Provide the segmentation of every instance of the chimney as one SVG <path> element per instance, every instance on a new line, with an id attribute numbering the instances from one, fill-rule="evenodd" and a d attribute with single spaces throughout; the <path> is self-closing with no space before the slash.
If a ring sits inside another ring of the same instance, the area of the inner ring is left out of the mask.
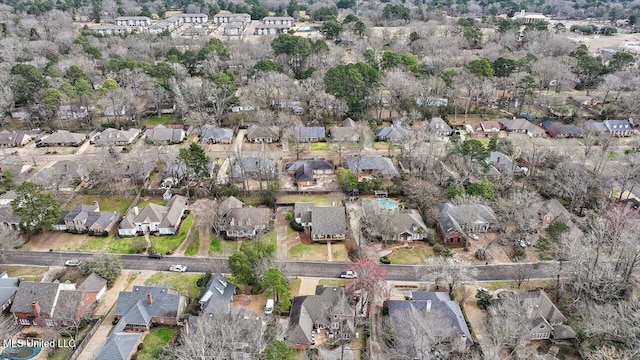
<path id="1" fill-rule="evenodd" d="M 95 212 L 96 211 L 97 212 L 101 211 L 99 209 L 99 205 L 98 201 L 94 201 L 93 204 L 96 208 Z"/>
<path id="2" fill-rule="evenodd" d="M 133 210 L 135 215 L 137 216 L 139 213 L 139 208 L 136 206 L 134 206 Z"/>
<path id="3" fill-rule="evenodd" d="M 32 310 L 35 318 L 38 319 L 40 318 L 40 306 L 37 301 L 33 301 L 32 304 Z"/>
<path id="4" fill-rule="evenodd" d="M 431 312 L 431 300 L 427 300 L 426 310 L 427 312 Z"/>
<path id="5" fill-rule="evenodd" d="M 150 306 L 154 304 L 153 303 L 152 295 L 149 291 L 147 294 L 147 298 Z"/>
<path id="6" fill-rule="evenodd" d="M 64 164 L 64 169 L 67 173 L 69 171 L 69 167 L 68 164 Z"/>

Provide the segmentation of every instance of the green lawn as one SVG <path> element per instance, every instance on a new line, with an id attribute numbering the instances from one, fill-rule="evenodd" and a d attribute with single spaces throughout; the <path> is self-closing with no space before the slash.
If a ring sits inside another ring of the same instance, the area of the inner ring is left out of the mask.
<path id="1" fill-rule="evenodd" d="M 43 274 L 49 270 L 49 267 L 26 266 L 16 266 L 0 265 L 0 272 L 7 272 L 9 276 L 14 277 L 35 276 Z"/>
<path id="2" fill-rule="evenodd" d="M 196 285 L 197 281 L 202 275 L 199 273 L 186 273 L 164 272 L 157 272 L 146 280 L 145 284 L 154 284 L 161 283 L 162 285 L 171 284 L 171 288 L 176 290 L 180 294 L 187 296 L 192 299 L 196 299 L 198 297 L 200 290 Z"/>
<path id="3" fill-rule="evenodd" d="M 293 246 L 288 249 L 288 257 L 292 259 L 302 259 L 305 255 L 309 255 L 314 253 L 318 250 L 318 246 L 310 245 L 302 243 L 300 243 Z"/>
<path id="4" fill-rule="evenodd" d="M 329 143 L 327 142 L 318 142 L 316 143 L 311 143 L 310 146 L 310 150 L 315 151 L 324 151 L 329 150 Z"/>
<path id="5" fill-rule="evenodd" d="M 154 328 L 144 337 L 142 350 L 139 351 L 136 358 L 139 360 L 153 360 L 152 352 L 157 348 L 167 345 L 170 340 L 174 337 L 177 332 L 177 330 L 170 328 L 163 327 L 159 328 Z"/>
<path id="6" fill-rule="evenodd" d="M 194 236 L 185 251 L 185 256 L 195 256 L 198 252 L 200 244 L 199 230 L 196 230 Z"/>
<path id="7" fill-rule="evenodd" d="M 377 150 L 388 150 L 390 147 L 392 151 L 393 150 L 400 149 L 400 145 L 398 144 L 381 141 L 375 141 L 373 144 L 373 148 Z"/>
<path id="8" fill-rule="evenodd" d="M 217 255 L 230 255 L 236 250 L 238 246 L 238 242 L 234 240 L 224 240 L 216 237 L 215 234 L 212 234 L 210 240 L 210 244 L 208 252 L 208 256 Z"/>
<path id="9" fill-rule="evenodd" d="M 166 201 L 165 201 L 162 199 L 150 198 L 150 199 L 142 201 L 140 201 L 137 205 L 139 209 L 141 209 L 148 205 L 150 203 L 158 204 L 159 205 L 166 206 Z"/>
<path id="10" fill-rule="evenodd" d="M 434 257 L 435 255 L 432 248 L 426 245 L 421 244 L 419 245 L 413 245 L 408 248 L 397 249 L 395 253 L 389 257 L 391 261 L 391 264 L 410 265 L 414 265 L 423 264 L 425 260 L 430 257 Z"/>
<path id="11" fill-rule="evenodd" d="M 332 202 L 336 202 L 336 199 L 332 199 L 324 195 L 299 194 L 294 194 L 292 195 L 286 195 L 278 196 L 277 201 L 279 203 L 283 203 L 292 204 L 298 202 L 312 202 L 317 205 L 331 205 Z"/>
<path id="12" fill-rule="evenodd" d="M 192 224 L 193 220 L 193 215 L 191 212 L 186 218 L 180 225 L 179 231 L 177 234 L 169 236 L 150 236 L 150 240 L 152 244 L 156 251 L 162 254 L 166 254 L 170 251 L 173 252 L 184 240 Z"/>
<path id="13" fill-rule="evenodd" d="M 124 214 L 133 199 L 131 197 L 123 196 L 104 196 L 82 195 L 77 195 L 67 205 L 64 210 L 70 210 L 79 205 L 92 205 L 94 201 L 97 201 L 101 211 L 112 212 L 117 212 L 122 215 Z"/>
<path id="14" fill-rule="evenodd" d="M 291 279 L 289 280 L 289 284 L 291 291 L 292 298 L 293 297 L 298 296 L 301 283 L 301 279 L 299 278 L 294 278 L 296 279 Z"/>
<path id="15" fill-rule="evenodd" d="M 156 115 L 154 115 L 144 118 L 140 120 L 141 125 L 156 125 L 163 124 L 161 125 L 180 123 L 180 121 L 176 120 L 174 116 L 170 114 L 163 114 L 159 117 Z"/>
<path id="16" fill-rule="evenodd" d="M 320 279 L 318 283 L 320 285 L 331 286 L 336 287 L 345 286 L 348 280 L 344 279 Z"/>
<path id="17" fill-rule="evenodd" d="M 134 254 L 137 252 L 134 250 L 133 243 L 141 239 L 144 241 L 144 237 L 124 237 L 116 239 L 111 235 L 107 237 L 87 237 L 85 241 L 80 246 L 78 250 L 81 251 L 88 251 L 97 252 L 106 251 L 111 253 L 128 254 Z"/>

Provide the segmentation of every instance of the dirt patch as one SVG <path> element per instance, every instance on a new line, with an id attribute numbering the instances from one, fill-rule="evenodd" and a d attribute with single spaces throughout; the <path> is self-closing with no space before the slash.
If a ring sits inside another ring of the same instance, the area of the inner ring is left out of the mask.
<path id="1" fill-rule="evenodd" d="M 264 294 L 250 295 L 243 294 L 239 294 L 234 297 L 234 300 L 231 304 L 233 310 L 236 311 L 242 309 L 246 310 L 251 311 L 262 316 L 266 302 L 267 298 Z"/>
<path id="2" fill-rule="evenodd" d="M 314 244 L 313 243 L 308 233 L 304 232 L 298 232 L 298 235 L 300 239 L 300 243 L 301 242 L 308 245 Z"/>
<path id="3" fill-rule="evenodd" d="M 58 251 L 77 251 L 83 241 L 87 239 L 88 235 L 84 234 L 72 234 L 61 231 L 49 231 L 32 237 L 24 246 L 26 249 L 35 250 L 47 251 L 51 249 Z"/>

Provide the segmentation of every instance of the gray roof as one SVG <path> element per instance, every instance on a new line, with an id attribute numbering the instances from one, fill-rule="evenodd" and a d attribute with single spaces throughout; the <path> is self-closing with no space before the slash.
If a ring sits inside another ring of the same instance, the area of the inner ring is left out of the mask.
<path id="1" fill-rule="evenodd" d="M 413 311 L 426 312 L 428 303 L 430 305 L 430 311 L 437 315 L 430 319 L 439 322 L 428 325 L 433 329 L 435 336 L 446 338 L 458 338 L 465 335 L 467 345 L 471 345 L 473 342 L 463 314 L 459 304 L 455 301 L 451 300 L 448 294 L 444 292 L 412 292 L 413 299 L 400 301 L 396 300 L 388 301 L 389 316 L 395 328 L 399 340 L 397 346 L 401 348 L 417 340 L 410 337 L 417 335 L 407 330 L 406 322 L 403 320 L 408 316 L 414 316 Z"/>
<path id="2" fill-rule="evenodd" d="M 325 236 L 345 234 L 346 230 L 346 221 L 345 208 L 342 206 L 335 206 L 333 207 L 314 207 L 311 209 L 312 229 L 312 234 L 315 236 L 320 235 Z"/>
<path id="3" fill-rule="evenodd" d="M 23 131 L 16 131 L 2 130 L 0 133 L 0 146 L 6 146 L 10 147 L 19 146 L 26 140 L 28 140 L 31 138 Z"/>
<path id="4" fill-rule="evenodd" d="M 343 121 L 342 126 L 335 126 L 331 128 L 330 133 L 332 138 L 337 141 L 355 141 L 355 142 L 359 141 L 360 136 L 357 131 L 355 122 L 352 119 L 348 118 Z"/>
<path id="5" fill-rule="evenodd" d="M 311 217 L 311 211 L 315 206 L 315 204 L 311 202 L 302 202 L 300 203 L 295 203 L 294 206 L 294 218 L 301 218 L 301 222 L 303 223 L 307 223 L 311 222 L 312 218 Z"/>
<path id="6" fill-rule="evenodd" d="M 267 208 L 257 207 L 244 207 L 242 208 L 238 208 L 233 210 L 228 220 L 229 222 L 226 227 L 227 232 L 232 232 L 246 230 L 256 230 L 269 228 L 271 217 L 271 210 Z M 233 224 L 229 223 L 233 220 Z"/>
<path id="7" fill-rule="evenodd" d="M 55 180 L 67 180 L 77 182 L 90 175 L 90 165 L 86 162 L 81 162 L 66 160 L 59 160 L 41 169 L 38 173 L 37 179 L 45 183 L 46 186 L 56 182 Z"/>
<path id="8" fill-rule="evenodd" d="M 158 125 L 153 128 L 148 128 L 145 133 L 147 141 L 152 143 L 159 142 L 181 143 L 184 139 L 185 133 L 182 128 L 168 128 L 162 125 Z"/>
<path id="9" fill-rule="evenodd" d="M 263 21 L 276 20 L 281 20 L 294 21 L 294 18 L 289 16 L 267 16 L 262 19 Z"/>
<path id="10" fill-rule="evenodd" d="M 236 159 L 228 177 L 235 178 L 244 178 L 243 174 L 250 178 L 255 177 L 264 177 L 273 176 L 276 171 L 276 162 L 270 159 L 253 157 L 244 158 Z"/>
<path id="11" fill-rule="evenodd" d="M 294 129 L 293 135 L 297 138 L 302 139 L 317 138 L 321 139 L 325 138 L 325 127 L 315 127 L 299 126 Z"/>
<path id="12" fill-rule="evenodd" d="M 497 168 L 500 172 L 510 174 L 515 173 L 519 173 L 524 170 L 518 166 L 506 155 L 500 152 L 496 151 L 492 151 L 488 160 L 488 162 Z"/>
<path id="13" fill-rule="evenodd" d="M 83 143 L 86 139 L 86 135 L 82 134 L 74 133 L 64 130 L 58 130 L 50 135 L 46 138 L 39 142 L 46 145 L 51 144 L 60 144 L 77 145 Z"/>
<path id="14" fill-rule="evenodd" d="M 53 312 L 60 285 L 59 283 L 46 283 L 22 281 L 19 286 L 15 296 L 13 304 L 11 308 L 12 313 L 32 313 L 32 302 L 37 301 L 40 307 L 41 314 L 45 314 L 51 316 Z"/>
<path id="15" fill-rule="evenodd" d="M 230 282 L 221 273 L 216 273 L 212 278 L 203 294 L 199 300 L 199 303 L 204 314 L 227 314 L 231 312 L 230 303 L 234 294 L 236 289 L 236 285 Z"/>
<path id="16" fill-rule="evenodd" d="M 57 319 L 64 320 L 79 320 L 79 311 L 85 295 L 83 291 L 75 290 L 64 290 L 59 292 L 59 293 L 54 312 L 53 317 Z"/>
<path id="17" fill-rule="evenodd" d="M 631 130 L 631 125 L 629 121 L 627 120 L 605 120 L 603 122 L 606 127 L 609 131 L 620 131 Z"/>
<path id="18" fill-rule="evenodd" d="M 280 137 L 280 129 L 275 126 L 271 126 L 253 125 L 247 130 L 246 135 L 247 139 L 252 140 L 258 139 L 269 138 L 276 139 Z"/>
<path id="19" fill-rule="evenodd" d="M 556 134 L 565 134 L 569 136 L 579 136 L 582 134 L 582 130 L 577 126 L 573 124 L 565 124 L 549 120 L 544 120 L 539 124 L 544 128 Z"/>
<path id="20" fill-rule="evenodd" d="M 137 350 L 137 345 L 141 338 L 142 334 L 140 333 L 135 333 L 113 332 L 107 339 L 105 343 L 96 356 L 94 360 L 126 360 L 130 359 L 132 354 Z"/>
<path id="21" fill-rule="evenodd" d="M 119 20 L 146 20 L 150 21 L 151 20 L 149 17 L 141 16 L 120 16 L 115 19 L 116 21 Z"/>
<path id="22" fill-rule="evenodd" d="M 169 201 L 166 206 L 150 203 L 141 210 L 139 212 L 137 216 L 135 213 L 135 208 L 132 208 L 122 220 L 119 227 L 122 229 L 130 229 L 134 228 L 136 223 L 149 223 L 160 222 L 160 227 L 165 228 L 174 227 L 180 223 L 180 217 L 187 205 L 187 201 L 185 197 L 180 195 L 174 195 Z"/>
<path id="23" fill-rule="evenodd" d="M 11 206 L 12 205 L 0 205 L 0 223 L 3 223 L 16 224 L 20 223 L 20 217 L 14 214 L 13 210 Z"/>
<path id="24" fill-rule="evenodd" d="M 3 272 L 0 277 L 0 304 L 5 304 L 8 300 L 12 298 L 16 292 L 18 288 L 20 281 L 18 278 L 9 278 L 6 272 Z"/>
<path id="25" fill-rule="evenodd" d="M 213 138 L 214 139 L 233 138 L 233 130 L 225 128 L 219 128 L 212 125 L 203 125 L 201 132 L 201 141 L 205 139 Z"/>
<path id="26" fill-rule="evenodd" d="M 368 156 L 364 155 L 362 156 L 352 156 L 347 159 L 347 166 L 353 173 L 358 174 L 359 172 L 372 171 L 379 171 L 384 176 L 399 176 L 399 174 L 390 158 L 378 156 Z"/>
<path id="27" fill-rule="evenodd" d="M 95 273 L 91 273 L 78 287 L 77 289 L 89 292 L 98 292 L 107 286 L 107 281 L 103 278 Z"/>
<path id="28" fill-rule="evenodd" d="M 94 139 L 94 143 L 98 146 L 109 146 L 124 143 L 122 142 L 130 143 L 134 142 L 137 137 L 140 133 L 140 129 L 132 128 L 127 130 L 123 130 L 111 128 L 106 128 L 100 135 Z"/>
<path id="29" fill-rule="evenodd" d="M 463 233 L 463 227 L 469 224 L 487 223 L 492 224 L 497 223 L 497 219 L 493 211 L 490 207 L 480 204 L 476 204 L 454 205 L 447 202 L 438 206 L 440 213 L 438 220 L 439 225 L 447 236 L 457 230 L 458 232 Z"/>
<path id="30" fill-rule="evenodd" d="M 119 316 L 123 316 L 135 307 L 143 309 L 152 317 L 179 317 L 180 304 L 182 295 L 169 293 L 170 289 L 168 285 L 166 286 L 134 286 L 133 291 L 121 291 L 117 301 L 115 315 Z M 151 294 L 153 305 L 149 304 L 148 299 L 148 294 Z"/>
<path id="31" fill-rule="evenodd" d="M 550 212 L 554 215 L 555 221 L 559 221 L 564 223 L 569 226 L 571 226 L 572 220 L 570 212 L 556 199 L 550 199 L 539 204 L 539 213 L 541 216 L 545 214 Z"/>
<path id="32" fill-rule="evenodd" d="M 379 138 L 387 139 L 398 140 L 408 132 L 407 130 L 401 127 L 394 125 L 389 126 L 377 128 L 375 131 L 375 135 Z"/>
<path id="33" fill-rule="evenodd" d="M 234 196 L 229 196 L 219 204 L 218 208 L 218 212 L 221 213 L 225 212 L 232 209 L 242 208 L 245 204 Z"/>
<path id="34" fill-rule="evenodd" d="M 392 215 L 391 220 L 394 227 L 396 233 L 399 234 L 406 232 L 413 234 L 417 232 L 413 227 L 420 228 L 424 230 L 428 229 L 418 211 L 411 209 L 406 209 L 397 212 Z"/>
<path id="35" fill-rule="evenodd" d="M 499 122 L 509 131 L 525 131 L 533 133 L 541 134 L 545 131 L 538 126 L 523 118 L 516 118 L 514 119 L 499 119 Z"/>
<path id="36" fill-rule="evenodd" d="M 96 211 L 99 207 L 91 205 L 79 205 L 69 212 L 61 212 L 61 220 L 67 221 L 82 220 L 87 227 L 89 228 L 96 224 L 100 225 L 100 227 L 104 228 L 106 227 L 117 219 L 118 215 L 117 213 Z"/>
<path id="37" fill-rule="evenodd" d="M 10 190 L 0 195 L 0 200 L 9 200 L 11 201 L 17 198 L 17 194 L 14 190 Z"/>
<path id="38" fill-rule="evenodd" d="M 435 117 L 430 119 L 429 125 L 430 127 L 433 132 L 451 132 L 454 130 L 440 117 Z"/>
<path id="39" fill-rule="evenodd" d="M 334 170 L 335 166 L 332 162 L 323 158 L 315 158 L 311 159 L 298 160 L 294 162 L 287 164 L 287 171 L 293 172 L 294 171 L 298 171 L 301 167 L 302 169 L 305 165 L 309 166 L 313 170 Z"/>

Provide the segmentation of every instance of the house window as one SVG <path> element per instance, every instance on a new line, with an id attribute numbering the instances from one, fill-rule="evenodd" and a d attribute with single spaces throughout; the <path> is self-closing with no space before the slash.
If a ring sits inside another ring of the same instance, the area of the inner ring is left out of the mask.
<path id="1" fill-rule="evenodd" d="M 30 325 L 30 321 L 27 319 L 20 319 L 20 324 L 23 325 Z"/>
<path id="2" fill-rule="evenodd" d="M 340 328 L 340 326 L 339 322 L 335 322 L 331 323 L 331 329 L 332 329 L 336 330 Z"/>
<path id="3" fill-rule="evenodd" d="M 54 327 L 54 322 L 52 320 L 48 319 L 46 319 L 46 326 L 52 327 L 53 325 Z"/>

